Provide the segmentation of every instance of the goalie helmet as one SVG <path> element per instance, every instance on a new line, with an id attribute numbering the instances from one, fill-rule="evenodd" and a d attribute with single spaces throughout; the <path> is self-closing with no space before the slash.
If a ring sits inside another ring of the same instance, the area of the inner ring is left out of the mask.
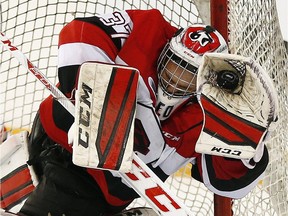
<path id="1" fill-rule="evenodd" d="M 157 65 L 159 83 L 158 88 L 156 110 L 159 116 L 160 120 L 165 120 L 182 104 L 193 95 L 196 93 L 196 82 L 197 72 L 202 60 L 204 53 L 209 52 L 228 53 L 228 48 L 226 42 L 220 33 L 210 26 L 199 24 L 195 24 L 184 29 L 180 29 L 171 40 L 167 43 L 159 57 Z"/>

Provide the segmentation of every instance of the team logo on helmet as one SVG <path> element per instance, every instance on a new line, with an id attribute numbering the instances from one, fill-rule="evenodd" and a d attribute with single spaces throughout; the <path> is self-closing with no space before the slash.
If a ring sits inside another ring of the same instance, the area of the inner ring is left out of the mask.
<path id="1" fill-rule="evenodd" d="M 199 26 L 200 27 L 196 26 L 197 27 L 189 27 L 183 36 L 181 40 L 182 44 L 187 47 L 187 48 L 200 55 L 202 55 L 208 51 L 212 52 L 218 48 L 221 44 L 218 37 L 215 33 L 215 29 L 210 26 L 203 27 Z"/>

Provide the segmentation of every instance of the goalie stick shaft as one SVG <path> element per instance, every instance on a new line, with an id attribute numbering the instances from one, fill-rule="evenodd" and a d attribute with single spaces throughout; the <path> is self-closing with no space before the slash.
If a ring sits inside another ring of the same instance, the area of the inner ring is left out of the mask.
<path id="1" fill-rule="evenodd" d="M 153 172 L 148 167 L 134 152 L 133 154 L 132 168 L 133 172 L 125 173 L 118 172 L 122 178 L 126 180 L 129 185 L 143 198 L 149 203 L 156 213 L 160 215 L 167 216 L 175 216 L 173 215 L 183 216 L 192 215 L 191 211 L 177 198 Z M 20 50 L 12 44 L 12 42 L 6 37 L 4 33 L 0 32 L 1 43 L 19 62 L 26 70 L 34 75 L 51 93 L 54 98 L 59 101 L 62 106 L 72 115 L 75 116 L 75 108 L 72 102 L 52 83 L 48 79 Z"/>
<path id="2" fill-rule="evenodd" d="M 52 83 L 50 81 L 30 60 L 16 47 L 14 46 L 10 40 L 6 37 L 4 33 L 0 32 L 1 42 L 2 45 L 15 57 L 24 68 L 35 76 L 51 93 L 55 99 L 57 99 L 62 106 L 70 113 L 74 116 L 75 109 L 73 103 Z"/>

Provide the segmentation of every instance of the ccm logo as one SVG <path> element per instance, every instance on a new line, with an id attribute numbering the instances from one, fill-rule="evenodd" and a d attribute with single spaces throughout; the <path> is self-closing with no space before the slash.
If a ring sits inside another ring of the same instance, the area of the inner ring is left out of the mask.
<path id="1" fill-rule="evenodd" d="M 90 125 L 90 113 L 91 105 L 92 97 L 91 99 L 92 90 L 89 86 L 84 83 L 82 83 L 80 97 L 79 123 L 79 130 L 78 143 L 85 148 L 87 148 L 89 145 L 89 136 L 88 129 Z"/>
<path id="2" fill-rule="evenodd" d="M 214 147 L 210 150 L 213 152 L 218 152 L 220 153 L 233 155 L 240 156 L 242 152 L 238 150 L 234 150 L 225 148 L 218 147 Z"/>

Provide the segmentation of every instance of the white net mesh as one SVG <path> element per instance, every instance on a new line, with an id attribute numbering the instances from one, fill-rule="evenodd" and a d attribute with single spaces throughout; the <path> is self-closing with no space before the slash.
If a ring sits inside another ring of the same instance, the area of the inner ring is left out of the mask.
<path id="1" fill-rule="evenodd" d="M 280 107 L 279 124 L 269 143 L 270 161 L 265 179 L 247 196 L 243 199 L 234 201 L 233 209 L 234 215 L 244 216 L 249 215 L 288 215 L 288 172 L 286 168 L 288 160 L 287 137 L 286 131 L 288 122 L 287 115 L 288 107 L 287 86 L 287 55 L 281 35 L 277 18 L 275 0 L 230 0 L 228 5 L 229 11 L 229 45 L 232 52 L 253 57 L 264 67 L 272 78 L 277 89 Z M 160 0 L 156 1 L 144 0 L 134 0 L 128 1 L 120 0 L 114 1 L 100 0 L 96 1 L 88 0 L 2 0 L 1 5 L 1 29 L 26 56 L 53 82 L 57 83 L 57 50 L 58 36 L 61 28 L 75 17 L 88 16 L 112 11 L 116 9 L 128 9 L 133 8 L 141 9 L 158 8 L 175 26 L 186 26 L 192 22 L 203 22 L 198 14 L 207 15 L 208 11 L 205 1 L 179 0 Z M 27 73 L 7 51 L 1 50 L 0 87 L 0 124 L 4 124 L 9 130 L 22 129 L 30 129 L 36 112 L 40 103 L 49 93 L 32 75 Z M 196 215 L 213 215 L 213 194 L 205 189 L 205 187 L 189 177 L 189 166 L 177 173 L 167 181 L 171 188 Z M 145 205 L 144 200 L 137 200 L 133 205 Z M 200 2 L 201 6 L 196 7 L 194 2 Z M 204 9 L 199 13 L 198 8 Z"/>
<path id="2" fill-rule="evenodd" d="M 229 45 L 232 52 L 252 57 L 259 62 L 268 73 L 273 80 L 278 94 L 280 108 L 279 113 L 279 123 L 268 145 L 270 157 L 270 162 L 263 182 L 252 192 L 242 200 L 235 201 L 235 215 L 288 215 L 288 172 L 287 168 L 288 160 L 288 139 L 287 132 L 288 118 L 287 114 L 288 108 L 288 69 L 287 52 L 281 34 L 279 23 L 277 18 L 276 1 L 271 0 L 267 1 L 258 0 L 248 1 L 238 1 L 234 0 L 229 2 L 229 37 L 230 43 Z M 252 206 L 251 208 L 246 206 Z"/>

